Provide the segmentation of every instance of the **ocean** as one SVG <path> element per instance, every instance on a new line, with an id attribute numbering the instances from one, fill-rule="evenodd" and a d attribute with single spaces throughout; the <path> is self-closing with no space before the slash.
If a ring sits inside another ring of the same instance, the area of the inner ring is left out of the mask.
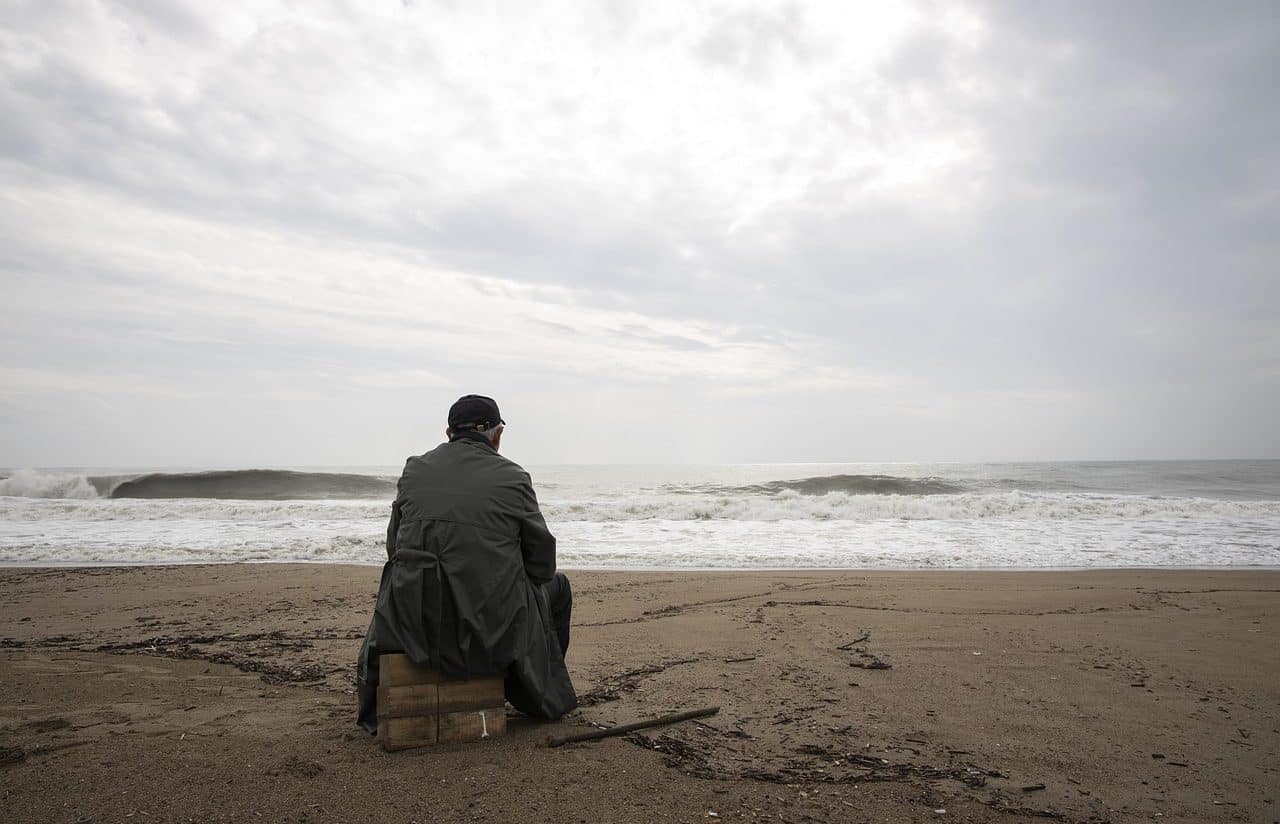
<path id="1" fill-rule="evenodd" d="M 708 466 L 529 466 L 546 520 L 559 540 L 559 561 L 564 568 L 647 569 L 1280 567 L 1280 461 L 1100 462 L 944 464 L 767 464 Z M 132 470 L 0 470 L 0 565 L 69 565 L 278 562 L 380 564 L 385 561 L 385 533 L 398 467 L 154 471 Z"/>

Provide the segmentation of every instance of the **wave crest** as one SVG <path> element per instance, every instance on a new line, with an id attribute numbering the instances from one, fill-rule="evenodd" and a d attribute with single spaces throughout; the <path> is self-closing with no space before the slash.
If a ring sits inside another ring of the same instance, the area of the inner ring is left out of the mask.
<path id="1" fill-rule="evenodd" d="M 774 496 L 787 494 L 818 497 L 833 494 L 860 495 L 933 495 L 956 494 L 966 491 L 965 487 L 933 476 L 909 477 L 872 474 L 838 474 L 797 479 L 777 480 L 745 485 L 697 484 L 688 486 L 668 485 L 661 487 L 662 493 L 680 496 L 716 495 L 727 496 L 741 495 Z"/>
<path id="2" fill-rule="evenodd" d="M 820 476 L 794 480 L 773 481 L 747 489 L 768 494 L 791 491 L 803 495 L 819 496 L 834 493 L 886 495 L 927 495 L 956 494 L 963 491 L 962 487 L 947 482 L 937 477 L 923 477 L 917 478 L 882 475 L 867 475 L 839 474 L 828 476 Z"/>
<path id="3" fill-rule="evenodd" d="M 186 498 L 254 500 L 302 500 L 376 498 L 389 497 L 394 493 L 395 483 L 392 479 L 370 475 L 254 469 L 197 472 L 193 473 L 153 473 L 122 481 L 111 490 L 110 498 L 145 498 L 149 499 Z"/>
<path id="4" fill-rule="evenodd" d="M 0 496 L 35 498 L 66 499 L 90 499 L 98 497 L 99 492 L 86 476 L 60 473 L 45 473 L 28 469 L 17 470 L 12 476 L 0 480 Z"/>

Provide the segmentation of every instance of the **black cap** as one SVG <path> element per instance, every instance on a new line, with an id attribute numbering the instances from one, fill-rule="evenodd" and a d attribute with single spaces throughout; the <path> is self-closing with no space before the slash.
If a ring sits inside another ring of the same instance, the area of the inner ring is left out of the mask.
<path id="1" fill-rule="evenodd" d="M 489 429 L 500 424 L 505 424 L 501 417 L 497 403 L 490 397 L 471 394 L 459 398 L 451 407 L 448 414 L 448 426 L 452 429 Z"/>

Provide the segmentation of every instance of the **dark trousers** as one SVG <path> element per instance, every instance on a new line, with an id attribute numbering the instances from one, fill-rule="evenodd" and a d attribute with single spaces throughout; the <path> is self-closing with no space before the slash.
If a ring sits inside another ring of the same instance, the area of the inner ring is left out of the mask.
<path id="1" fill-rule="evenodd" d="M 562 573 L 557 573 L 544 587 L 548 597 L 553 627 L 558 638 L 562 654 L 566 654 L 570 641 L 570 632 L 572 605 L 572 591 L 568 578 Z"/>

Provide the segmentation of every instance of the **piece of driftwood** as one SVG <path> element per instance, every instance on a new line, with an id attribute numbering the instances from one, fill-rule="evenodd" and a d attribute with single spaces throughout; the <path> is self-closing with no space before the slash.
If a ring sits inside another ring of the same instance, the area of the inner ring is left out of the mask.
<path id="1" fill-rule="evenodd" d="M 547 742 L 547 747 L 557 747 L 570 743 L 596 740 L 621 735 L 638 730 L 710 716 L 719 712 L 719 706 L 666 715 L 657 718 L 618 725 L 608 728 L 550 738 Z"/>
<path id="2" fill-rule="evenodd" d="M 870 633 L 865 633 L 860 637 L 837 647 L 838 650 L 847 651 L 851 649 L 856 645 L 868 641 L 870 637 Z"/>

